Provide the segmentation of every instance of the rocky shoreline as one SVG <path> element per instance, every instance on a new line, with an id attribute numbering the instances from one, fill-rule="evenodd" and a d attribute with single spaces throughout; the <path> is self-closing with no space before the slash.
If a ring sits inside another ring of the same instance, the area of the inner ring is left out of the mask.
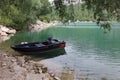
<path id="1" fill-rule="evenodd" d="M 60 80 L 60 78 L 56 77 L 53 73 L 49 73 L 47 70 L 47 66 L 46 68 L 44 65 L 37 62 L 29 59 L 29 57 L 25 56 L 12 56 L 8 54 L 7 53 L 7 52 L 0 51 L 0 80 Z"/>
<path id="2" fill-rule="evenodd" d="M 6 36 L 11 34 L 15 34 L 16 32 L 16 30 L 12 28 L 7 28 L 6 26 L 0 25 L 0 36 Z"/>
<path id="3" fill-rule="evenodd" d="M 9 39 L 10 39 L 10 37 L 14 35 L 16 32 L 16 30 L 11 28 L 5 27 L 7 26 L 0 25 L 0 43 Z"/>
<path id="4" fill-rule="evenodd" d="M 56 77 L 53 73 L 49 73 L 47 69 L 47 67 L 46 67 L 42 64 L 41 64 L 38 62 L 32 60 L 27 56 L 10 55 L 9 53 L 2 50 L 0 50 L 0 80 L 61 80 L 60 78 Z M 4 42 L 6 40 L 10 39 L 10 37 L 14 35 L 16 32 L 16 30 L 11 28 L 6 27 L 2 25 L 0 25 L 0 43 Z M 29 30 L 32 31 L 38 31 L 49 28 L 50 27 L 55 25 L 55 23 L 46 23 L 39 21 L 37 21 L 36 24 L 29 26 Z"/>
<path id="5" fill-rule="evenodd" d="M 39 20 L 37 20 L 35 24 L 32 24 L 28 26 L 28 30 L 32 32 L 39 31 L 46 29 L 50 27 L 52 27 L 60 23 L 57 21 L 55 21 L 48 23 L 43 22 Z M 9 27 L 3 26 L 5 25 L 0 25 L 0 43 L 5 41 L 9 39 L 10 39 L 11 36 L 15 36 L 13 35 L 16 34 L 17 31 L 14 29 Z"/>
<path id="6" fill-rule="evenodd" d="M 55 21 L 48 23 L 43 22 L 39 20 L 38 21 L 37 19 L 36 24 L 31 24 L 28 28 L 29 31 L 40 31 L 48 28 L 51 27 L 56 26 L 54 25 L 61 23 L 57 21 Z"/>

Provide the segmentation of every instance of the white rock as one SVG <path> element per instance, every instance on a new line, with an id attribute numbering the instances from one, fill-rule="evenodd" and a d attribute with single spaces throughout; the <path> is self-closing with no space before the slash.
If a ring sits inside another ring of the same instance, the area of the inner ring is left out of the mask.
<path id="1" fill-rule="evenodd" d="M 62 80 L 60 78 L 55 76 L 55 78 L 54 76 L 55 80 Z"/>
<path id="2" fill-rule="evenodd" d="M 0 31 L 0 35 L 2 36 L 6 36 L 9 35 L 5 32 Z"/>
<path id="3" fill-rule="evenodd" d="M 7 27 L 3 26 L 2 28 L 1 26 L 1 31 L 6 32 L 10 31 L 9 30 Z"/>
<path id="4" fill-rule="evenodd" d="M 15 34 L 16 32 L 16 30 L 15 29 L 11 29 L 10 31 L 9 29 L 7 33 L 11 34 Z"/>
<path id="5" fill-rule="evenodd" d="M 11 59 L 12 62 L 16 62 L 16 59 Z"/>
<path id="6" fill-rule="evenodd" d="M 46 23 L 39 20 L 37 20 L 36 23 L 37 24 L 31 25 L 27 28 L 32 31 L 39 31 L 49 28 L 50 26 L 54 26 L 56 24 L 50 23 Z"/>
<path id="7" fill-rule="evenodd" d="M 6 67 L 7 64 L 6 63 L 2 63 L 2 67 Z"/>

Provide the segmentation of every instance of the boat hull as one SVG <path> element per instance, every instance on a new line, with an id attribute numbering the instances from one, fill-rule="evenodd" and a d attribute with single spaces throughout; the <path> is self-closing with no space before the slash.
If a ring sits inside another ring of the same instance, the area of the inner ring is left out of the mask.
<path id="1" fill-rule="evenodd" d="M 54 42 L 49 44 L 48 43 L 47 41 L 41 42 L 36 42 L 32 43 L 22 44 L 11 46 L 11 48 L 18 52 L 26 54 L 40 54 L 51 51 L 52 50 L 57 49 L 61 48 L 59 49 L 64 49 L 66 43 L 63 41 L 62 42 L 57 40 L 54 40 Z"/>

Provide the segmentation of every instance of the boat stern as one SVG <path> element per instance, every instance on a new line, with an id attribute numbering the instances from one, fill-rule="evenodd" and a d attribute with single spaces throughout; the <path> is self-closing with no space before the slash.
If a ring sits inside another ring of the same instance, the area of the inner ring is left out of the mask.
<path id="1" fill-rule="evenodd" d="M 66 46 L 66 42 L 63 41 L 60 45 L 60 47 L 64 48 Z"/>

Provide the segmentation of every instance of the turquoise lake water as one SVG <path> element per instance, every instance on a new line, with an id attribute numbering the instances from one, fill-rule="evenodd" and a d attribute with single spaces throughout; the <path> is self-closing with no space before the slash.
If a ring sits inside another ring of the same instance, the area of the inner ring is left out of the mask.
<path id="1" fill-rule="evenodd" d="M 66 42 L 66 46 L 65 48 L 66 54 L 64 55 L 58 56 L 53 58 L 45 59 L 39 62 L 46 64 L 44 65 L 48 66 L 48 70 L 55 73 L 60 76 L 61 74 L 62 76 L 62 72 L 65 72 L 74 76 L 74 80 L 105 80 L 120 80 L 120 27 L 119 29 L 120 25 L 119 23 L 112 24 L 112 29 L 110 32 L 104 33 L 104 30 L 99 28 L 95 23 L 82 23 L 78 25 L 71 24 L 61 25 L 57 26 L 59 27 L 52 28 L 42 32 L 38 33 L 37 32 L 31 33 L 30 32 L 20 33 L 18 34 L 13 38 L 12 39 L 14 42 L 15 43 L 23 41 L 28 41 L 30 42 L 35 41 L 44 40 L 49 36 L 51 36 L 60 40 L 64 40 Z"/>

